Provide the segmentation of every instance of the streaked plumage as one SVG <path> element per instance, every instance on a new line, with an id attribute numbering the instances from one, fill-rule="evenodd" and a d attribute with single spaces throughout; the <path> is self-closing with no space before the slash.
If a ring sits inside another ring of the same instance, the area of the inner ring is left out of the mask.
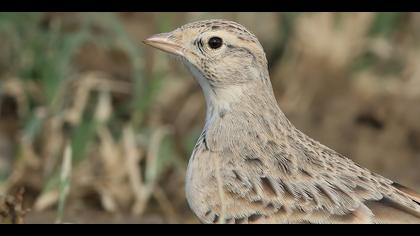
<path id="1" fill-rule="evenodd" d="M 255 36 L 238 23 L 222 20 L 209 20 L 188 24 L 168 33 L 153 36 L 144 42 L 180 57 L 201 85 L 207 104 L 206 124 L 189 161 L 186 183 L 187 198 L 192 210 L 203 223 L 420 223 L 420 195 L 409 189 L 370 171 L 331 149 L 310 138 L 294 127 L 279 108 L 275 99 L 269 77 L 266 58 L 262 47 Z M 220 48 L 212 49 L 208 44 L 209 38 L 217 37 L 223 40 L 223 44 Z"/>

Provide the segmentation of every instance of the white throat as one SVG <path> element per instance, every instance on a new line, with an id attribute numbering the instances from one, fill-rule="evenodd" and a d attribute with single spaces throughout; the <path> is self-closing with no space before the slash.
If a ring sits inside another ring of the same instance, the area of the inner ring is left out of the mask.
<path id="1" fill-rule="evenodd" d="M 201 86 L 206 102 L 207 107 L 206 118 L 206 126 L 213 121 L 214 118 L 223 114 L 231 110 L 231 105 L 239 101 L 243 93 L 243 88 L 239 85 L 234 85 L 223 87 L 218 87 L 217 90 L 211 87 L 208 81 L 198 69 L 193 65 L 186 61 L 185 64 Z"/>

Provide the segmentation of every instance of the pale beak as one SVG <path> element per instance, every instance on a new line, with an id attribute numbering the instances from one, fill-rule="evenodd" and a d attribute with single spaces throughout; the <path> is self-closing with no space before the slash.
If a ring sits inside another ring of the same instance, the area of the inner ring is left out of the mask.
<path id="1" fill-rule="evenodd" d="M 161 50 L 168 53 L 180 56 L 184 56 L 181 45 L 180 45 L 174 41 L 171 37 L 171 33 L 160 33 L 162 34 L 157 34 L 150 37 L 142 41 L 146 44 Z"/>

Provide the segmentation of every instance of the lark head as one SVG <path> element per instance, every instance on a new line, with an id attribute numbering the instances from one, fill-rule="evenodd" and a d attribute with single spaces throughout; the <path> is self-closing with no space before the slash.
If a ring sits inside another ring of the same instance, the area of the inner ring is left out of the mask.
<path id="1" fill-rule="evenodd" d="M 154 35 L 143 42 L 145 43 L 181 58 L 199 81 L 202 87 L 210 87 L 212 88 L 243 84 L 248 82 L 257 80 L 268 79 L 267 67 L 267 63 L 264 51 L 257 38 L 243 26 L 235 22 L 223 20 L 208 20 L 191 23 L 183 26 L 171 32 Z"/>

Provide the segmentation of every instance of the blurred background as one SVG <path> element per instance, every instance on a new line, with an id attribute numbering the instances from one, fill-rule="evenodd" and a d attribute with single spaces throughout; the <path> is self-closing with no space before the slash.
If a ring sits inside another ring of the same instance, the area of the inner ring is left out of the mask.
<path id="1" fill-rule="evenodd" d="M 0 196 L 0 222 L 8 215 L 3 212 L 31 210 L 21 221 L 28 223 L 197 223 L 185 200 L 184 181 L 187 162 L 204 123 L 205 105 L 200 88 L 183 66 L 163 53 L 142 44 L 143 39 L 153 34 L 172 30 L 186 23 L 200 19 L 221 18 L 237 21 L 256 34 L 266 51 L 272 83 L 280 106 L 294 124 L 310 136 L 372 170 L 420 191 L 420 14 L 416 13 L 0 13 Z"/>

